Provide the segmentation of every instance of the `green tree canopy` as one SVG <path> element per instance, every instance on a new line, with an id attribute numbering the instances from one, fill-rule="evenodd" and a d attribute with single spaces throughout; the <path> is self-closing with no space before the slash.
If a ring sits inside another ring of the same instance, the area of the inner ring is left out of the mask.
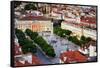
<path id="1" fill-rule="evenodd" d="M 35 44 L 32 43 L 34 42 L 27 40 L 29 39 L 24 39 L 22 49 L 24 53 L 30 52 L 34 54 L 36 52 L 36 48 Z"/>
<path id="2" fill-rule="evenodd" d="M 15 33 L 18 39 L 22 40 L 25 39 L 25 35 L 22 31 L 22 30 L 16 28 L 15 31 Z"/>
<path id="3" fill-rule="evenodd" d="M 26 5 L 25 5 L 24 9 L 27 10 L 37 10 L 36 5 L 34 3 L 30 3 Z"/>
<path id="4" fill-rule="evenodd" d="M 53 47 L 46 42 L 41 36 L 38 36 L 35 40 L 34 39 L 35 43 L 37 43 L 46 54 L 47 55 L 51 57 L 55 57 L 55 53 Z"/>
<path id="5" fill-rule="evenodd" d="M 62 29 L 59 27 L 54 27 L 54 33 L 59 36 L 62 37 L 70 36 L 72 32 L 73 31 Z"/>
<path id="6" fill-rule="evenodd" d="M 18 1 L 14 3 L 14 8 L 18 7 L 22 2 L 20 1 Z"/>
<path id="7" fill-rule="evenodd" d="M 35 40 L 33 41 L 39 45 L 40 48 L 41 46 L 41 48 L 45 53 L 47 55 L 51 57 L 54 57 L 55 55 L 55 53 L 53 47 L 46 42 L 43 38 L 44 37 L 38 36 L 38 33 L 36 32 L 31 31 L 30 29 L 26 29 L 25 32 L 32 40 Z"/>
<path id="8" fill-rule="evenodd" d="M 35 53 L 36 51 L 36 47 L 33 43 L 33 42 L 26 38 L 24 33 L 19 29 L 15 29 L 15 33 L 18 39 L 19 44 L 20 44 L 21 47 L 22 45 L 22 49 L 23 53 L 32 52 L 30 53 Z"/>
<path id="9" fill-rule="evenodd" d="M 78 40 L 77 36 L 70 36 L 69 35 L 68 40 L 71 41 L 77 45 L 81 46 L 81 44 L 80 40 Z"/>
<path id="10" fill-rule="evenodd" d="M 27 29 L 26 28 L 25 32 L 29 37 L 30 35 L 30 37 L 33 41 L 38 35 L 38 33 L 36 32 L 31 31 L 33 30 Z"/>

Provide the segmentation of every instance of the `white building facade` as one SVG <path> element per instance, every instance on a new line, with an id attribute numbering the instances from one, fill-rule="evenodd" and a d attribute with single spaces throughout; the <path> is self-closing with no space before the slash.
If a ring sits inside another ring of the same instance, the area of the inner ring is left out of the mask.
<path id="1" fill-rule="evenodd" d="M 81 37 L 83 35 L 87 37 L 91 37 L 92 39 L 96 40 L 97 35 L 96 37 L 96 31 L 93 30 L 89 30 L 78 27 L 68 23 L 64 22 L 61 23 L 61 28 L 64 29 L 70 30 L 77 35 Z"/>

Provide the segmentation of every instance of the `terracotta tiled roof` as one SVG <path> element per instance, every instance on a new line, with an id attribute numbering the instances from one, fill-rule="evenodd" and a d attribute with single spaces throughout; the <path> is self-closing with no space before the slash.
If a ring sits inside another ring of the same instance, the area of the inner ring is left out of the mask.
<path id="1" fill-rule="evenodd" d="M 43 16 L 26 16 L 19 19 L 22 20 L 52 20 L 49 18 L 47 18 Z"/>
<path id="2" fill-rule="evenodd" d="M 16 61 L 15 64 L 15 66 L 20 66 L 18 67 L 25 66 L 32 65 L 26 61 L 24 62 L 26 63 L 21 63 L 20 61 Z"/>
<path id="3" fill-rule="evenodd" d="M 36 65 L 40 65 L 42 63 L 36 56 L 32 55 L 32 63 L 27 62 L 29 61 L 23 60 L 24 63 L 20 62 L 21 59 L 18 59 L 18 61 L 15 57 L 15 66 L 20 66 L 18 67 L 23 66 Z"/>
<path id="4" fill-rule="evenodd" d="M 32 58 L 32 64 L 37 64 L 35 65 L 39 64 L 38 65 L 42 63 L 37 57 L 33 55 Z"/>
<path id="5" fill-rule="evenodd" d="M 89 26 L 87 24 L 83 23 L 77 23 L 66 21 L 64 21 L 64 23 L 71 24 L 74 26 L 80 27 L 81 26 Z"/>
<path id="6" fill-rule="evenodd" d="M 22 55 L 23 54 L 21 48 L 21 46 L 17 45 L 15 45 L 14 52 L 15 52 L 15 56 L 18 55 Z"/>
<path id="7" fill-rule="evenodd" d="M 86 62 L 87 61 L 87 57 L 83 55 L 78 51 L 68 51 L 63 53 L 62 53 L 60 57 L 63 62 L 66 63 L 70 63 L 75 61 L 76 62 Z M 64 60 L 64 57 L 66 57 L 66 60 Z"/>
<path id="8" fill-rule="evenodd" d="M 96 24 L 96 18 L 94 17 L 81 17 L 81 22 L 93 24 Z"/>
<path id="9" fill-rule="evenodd" d="M 14 52 L 15 50 L 15 56 L 14 54 L 15 60 L 14 59 L 15 63 L 15 66 L 23 66 L 34 65 L 38 65 L 42 63 L 36 56 L 31 54 L 32 53 L 23 54 L 21 48 L 21 46 L 19 45 L 15 45 Z M 25 56 L 29 56 L 31 57 L 27 59 L 31 60 L 31 62 L 27 62 L 29 61 L 24 58 Z M 19 55 L 20 55 L 20 56 L 19 57 Z"/>

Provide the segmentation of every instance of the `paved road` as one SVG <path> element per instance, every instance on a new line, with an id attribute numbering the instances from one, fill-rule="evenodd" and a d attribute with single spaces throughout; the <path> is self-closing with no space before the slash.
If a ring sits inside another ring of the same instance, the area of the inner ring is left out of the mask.
<path id="1" fill-rule="evenodd" d="M 60 54 L 63 52 L 67 51 L 68 49 L 71 50 L 75 50 L 73 51 L 78 50 L 78 46 L 70 42 L 66 39 L 60 38 L 61 37 L 54 35 L 50 35 L 52 36 L 43 36 L 43 37 L 48 43 L 52 45 L 55 51 L 56 55 L 56 57 L 60 57 Z M 56 43 L 52 43 L 51 40 L 56 40 Z"/>
<path id="2" fill-rule="evenodd" d="M 52 58 L 52 59 L 45 56 L 42 52 L 42 50 L 41 52 L 38 48 L 37 51 L 36 56 L 41 60 L 43 64 L 52 64 L 59 63 L 59 58 Z"/>
<path id="3" fill-rule="evenodd" d="M 51 60 L 45 56 L 42 52 L 43 51 L 41 51 L 38 49 L 37 48 L 37 53 L 36 54 L 39 59 L 44 63 L 42 64 L 52 64 Z"/>

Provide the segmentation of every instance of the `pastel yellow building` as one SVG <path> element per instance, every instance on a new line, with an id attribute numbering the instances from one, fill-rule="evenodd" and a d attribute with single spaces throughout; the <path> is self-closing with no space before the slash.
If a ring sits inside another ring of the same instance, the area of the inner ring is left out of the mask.
<path id="1" fill-rule="evenodd" d="M 34 18 L 34 20 L 32 19 L 27 19 L 29 18 L 25 19 L 17 19 L 15 24 L 15 28 L 21 29 L 23 31 L 27 30 L 25 29 L 30 29 L 34 32 L 48 32 L 53 33 L 53 22 L 52 24 L 51 19 L 45 19 L 39 18 L 41 19 L 36 18 L 38 19 Z"/>

